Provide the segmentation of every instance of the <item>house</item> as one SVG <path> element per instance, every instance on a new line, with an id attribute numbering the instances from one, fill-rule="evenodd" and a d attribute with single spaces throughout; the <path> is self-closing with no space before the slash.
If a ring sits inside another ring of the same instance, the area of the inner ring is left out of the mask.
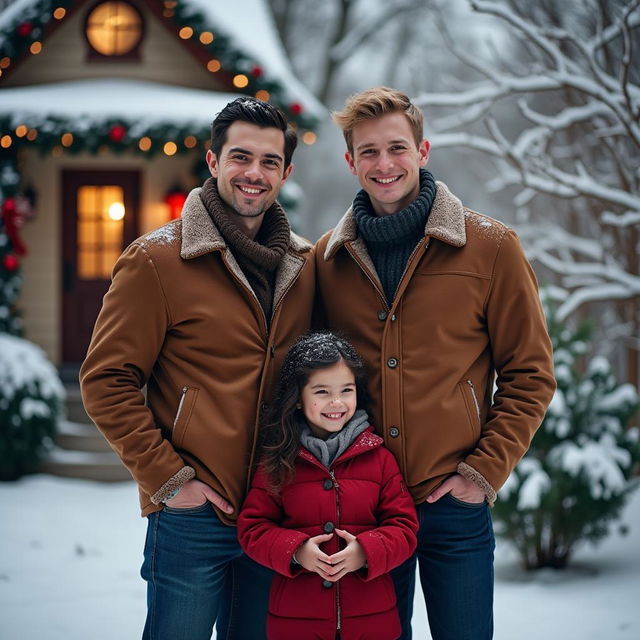
<path id="1" fill-rule="evenodd" d="M 73 370 L 82 362 L 103 296 L 108 287 L 112 265 L 124 247 L 136 237 L 178 216 L 187 191 L 202 182 L 211 121 L 225 103 L 245 93 L 278 104 L 298 128 L 301 140 L 311 145 L 315 139 L 314 128 L 325 111 L 291 73 L 264 0 L 15 0 L 0 13 L 0 206 L 15 189 L 31 198 L 35 214 L 20 230 L 28 252 L 20 261 L 24 280 L 19 305 L 23 313 L 26 338 L 41 346 L 55 365 Z"/>

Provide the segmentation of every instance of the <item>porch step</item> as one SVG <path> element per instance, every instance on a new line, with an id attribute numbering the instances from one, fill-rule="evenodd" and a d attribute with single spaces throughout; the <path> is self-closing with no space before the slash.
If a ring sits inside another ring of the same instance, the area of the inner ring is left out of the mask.
<path id="1" fill-rule="evenodd" d="M 64 385 L 67 396 L 66 398 L 67 410 L 67 416 L 68 420 L 78 423 L 92 424 L 84 408 L 79 385 L 75 383 L 68 382 Z"/>
<path id="2" fill-rule="evenodd" d="M 49 454 L 45 461 L 40 465 L 40 472 L 62 477 L 77 478 L 107 482 L 130 481 L 132 477 L 114 453 L 104 453 L 81 451 L 72 451 L 55 447 Z"/>

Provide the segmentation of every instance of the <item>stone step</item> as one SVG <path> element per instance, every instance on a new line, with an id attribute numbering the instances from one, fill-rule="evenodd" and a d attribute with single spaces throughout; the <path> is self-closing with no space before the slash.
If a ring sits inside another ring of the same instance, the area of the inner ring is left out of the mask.
<path id="1" fill-rule="evenodd" d="M 68 420 L 78 423 L 86 423 L 90 425 L 91 421 L 86 412 L 83 405 L 80 389 L 78 384 L 67 383 L 65 386 L 67 397 L 66 396 L 67 416 Z"/>
<path id="2" fill-rule="evenodd" d="M 56 445 L 61 449 L 78 451 L 111 453 L 112 449 L 94 424 L 79 423 L 66 420 L 59 424 L 55 440 Z"/>
<path id="3" fill-rule="evenodd" d="M 113 452 L 106 453 L 82 451 L 72 451 L 54 447 L 40 467 L 40 472 L 62 477 L 77 478 L 107 482 L 130 481 L 132 477 Z"/>

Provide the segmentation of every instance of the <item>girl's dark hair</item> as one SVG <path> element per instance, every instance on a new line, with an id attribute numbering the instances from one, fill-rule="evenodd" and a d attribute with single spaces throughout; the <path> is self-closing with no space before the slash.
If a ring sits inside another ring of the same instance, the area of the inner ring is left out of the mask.
<path id="1" fill-rule="evenodd" d="M 283 364 L 274 399 L 261 429 L 261 443 L 262 463 L 270 488 L 274 493 L 278 493 L 285 484 L 293 480 L 295 472 L 295 461 L 300 445 L 300 424 L 302 420 L 302 410 L 297 408 L 303 387 L 307 384 L 310 375 L 313 371 L 326 368 L 343 361 L 354 374 L 357 397 L 357 408 L 366 408 L 367 394 L 364 366 L 354 347 L 346 340 L 333 333 L 327 332 L 314 332 L 301 337 L 289 350 Z"/>

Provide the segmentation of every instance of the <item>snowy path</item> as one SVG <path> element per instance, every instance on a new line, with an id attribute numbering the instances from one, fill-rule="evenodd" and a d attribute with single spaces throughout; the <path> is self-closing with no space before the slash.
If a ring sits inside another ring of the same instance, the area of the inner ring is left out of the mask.
<path id="1" fill-rule="evenodd" d="M 11 484 L 0 484 L 0 639 L 7 640 L 133 640 L 140 637 L 145 611 L 145 588 L 138 574 L 146 525 L 137 513 L 137 492 L 133 483 L 110 485 L 37 476 Z M 496 615 L 496 640 L 635 640 L 640 637 L 640 491 L 625 512 L 624 522 L 632 528 L 629 537 L 616 534 L 596 548 L 584 548 L 578 555 L 574 568 L 567 573 L 543 572 L 531 578 L 516 569 L 512 554 L 501 544 L 497 552 Z M 415 639 L 429 639 L 423 605 L 417 597 L 414 621 Z"/>

